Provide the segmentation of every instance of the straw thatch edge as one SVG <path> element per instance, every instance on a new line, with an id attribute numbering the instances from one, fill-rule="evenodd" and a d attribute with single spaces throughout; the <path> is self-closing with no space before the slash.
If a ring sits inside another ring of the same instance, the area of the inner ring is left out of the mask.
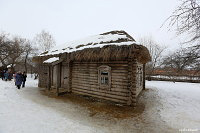
<path id="1" fill-rule="evenodd" d="M 134 44 L 130 45 L 124 45 L 120 46 L 114 45 L 108 45 L 101 47 L 103 48 L 96 47 L 98 48 L 86 48 L 82 50 L 77 51 L 70 53 L 64 53 L 56 55 L 41 56 L 37 56 L 33 58 L 33 62 L 40 63 L 42 63 L 46 60 L 53 57 L 56 57 L 65 58 L 67 54 L 68 55 L 70 60 L 73 61 L 104 61 L 125 60 L 129 58 L 133 58 L 139 60 L 137 61 L 143 64 L 149 62 L 151 59 L 148 49 L 141 45 Z"/>

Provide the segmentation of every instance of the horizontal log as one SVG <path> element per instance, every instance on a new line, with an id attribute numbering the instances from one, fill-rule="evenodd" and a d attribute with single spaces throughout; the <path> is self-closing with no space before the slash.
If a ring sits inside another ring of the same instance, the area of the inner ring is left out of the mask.
<path id="1" fill-rule="evenodd" d="M 74 72 L 81 73 L 98 73 L 98 69 L 73 69 L 72 71 Z M 111 69 L 111 73 L 128 73 L 128 69 L 121 70 Z"/>
<path id="2" fill-rule="evenodd" d="M 94 81 L 90 80 L 76 79 L 72 78 L 72 82 L 82 84 L 87 84 L 98 85 L 98 80 L 92 80 Z"/>
<path id="3" fill-rule="evenodd" d="M 93 83 L 89 82 L 84 82 L 74 81 L 73 79 L 73 84 L 71 85 L 78 86 L 82 86 L 87 87 L 93 89 L 91 88 L 98 89 L 99 88 L 99 84 L 96 82 L 91 82 Z M 111 84 L 111 90 L 122 91 L 120 92 L 124 91 L 122 92 L 128 92 L 123 90 L 125 89 L 128 90 L 128 84 L 124 85 L 125 84 Z"/>
<path id="4" fill-rule="evenodd" d="M 85 86 L 72 85 L 72 90 L 73 88 L 76 89 L 83 89 L 88 91 L 92 91 L 102 93 L 106 93 L 107 94 L 120 96 L 125 97 L 129 96 L 129 92 L 124 92 L 109 90 L 101 89 L 97 87 L 94 87 L 96 88 L 89 86 L 91 87 Z"/>
<path id="5" fill-rule="evenodd" d="M 89 81 L 94 82 L 98 82 L 98 77 L 77 77 L 73 76 L 73 79 L 76 80 Z M 111 78 L 111 82 L 115 83 L 116 82 L 128 83 L 128 80 L 124 79 Z"/>
<path id="6" fill-rule="evenodd" d="M 111 91 L 116 91 L 126 93 L 130 92 L 129 91 L 129 87 L 127 86 L 111 85 Z M 99 88 L 99 85 L 91 84 L 76 83 L 73 83 L 72 86 L 76 86 L 85 87 L 92 89 L 105 89 L 103 88 Z"/>
<path id="7" fill-rule="evenodd" d="M 124 86 L 112 85 L 111 87 L 111 91 L 115 91 L 127 93 L 129 92 L 127 85 L 125 88 Z M 83 87 L 81 86 L 86 87 L 93 89 L 97 89 L 95 88 L 99 89 L 99 85 L 87 84 L 85 84 L 75 83 L 73 81 L 72 86 L 80 86 Z"/>
<path id="8" fill-rule="evenodd" d="M 71 92 L 78 94 L 90 96 L 102 99 L 111 101 L 120 103 L 125 104 L 127 104 L 127 100 L 124 100 L 112 98 L 103 96 L 97 95 L 94 94 L 81 91 L 74 90 Z"/>
<path id="9" fill-rule="evenodd" d="M 84 73 L 73 71 L 72 70 L 72 75 L 76 75 L 85 76 L 98 76 L 98 74 L 96 73 L 91 73 L 93 72 L 89 73 Z M 128 73 L 116 73 L 112 72 L 111 75 L 112 76 L 123 76 L 121 77 L 125 76 L 128 76 Z"/>
<path id="10" fill-rule="evenodd" d="M 73 67 L 92 67 L 90 68 L 94 67 L 98 67 L 104 65 L 112 67 L 127 67 L 130 65 L 126 64 L 104 64 L 100 65 L 99 63 L 99 65 L 95 64 L 73 64 Z"/>
<path id="11" fill-rule="evenodd" d="M 115 82 L 119 82 L 128 83 L 129 82 L 125 77 L 125 79 L 113 77 L 111 77 L 111 81 Z"/>
<path id="12" fill-rule="evenodd" d="M 99 74 L 88 73 L 84 73 L 72 72 L 72 77 L 75 76 L 84 76 L 82 77 L 88 76 L 92 76 L 97 77 L 98 75 Z"/>
<path id="13" fill-rule="evenodd" d="M 113 87 L 112 85 L 111 90 L 112 91 L 114 91 L 124 93 L 128 93 L 131 92 L 127 89 L 129 88 L 121 88 L 120 86 L 116 87 Z"/>
<path id="14" fill-rule="evenodd" d="M 90 67 L 84 66 L 86 67 L 80 66 L 75 66 L 77 67 L 73 67 L 72 70 L 76 70 L 81 71 L 79 70 L 88 71 L 98 71 L 98 67 Z M 115 70 L 118 71 L 123 70 L 121 71 L 125 70 L 123 71 L 128 71 L 128 67 L 119 67 L 115 66 L 117 67 L 111 67 L 111 70 Z"/>
<path id="15" fill-rule="evenodd" d="M 77 70 L 73 70 L 72 73 L 76 74 L 80 74 L 78 73 L 83 74 L 98 74 L 98 71 L 87 71 Z"/>
<path id="16" fill-rule="evenodd" d="M 76 88 L 73 87 L 72 89 L 72 93 L 74 90 L 83 92 L 97 95 L 104 97 L 108 97 L 122 100 L 126 100 L 124 101 L 128 100 L 128 96 L 124 96 L 114 95 L 107 93 L 100 92 L 98 91 L 88 90 L 84 89 Z"/>
<path id="17" fill-rule="evenodd" d="M 85 80 L 98 80 L 98 76 L 82 76 L 78 75 L 73 75 L 72 78 L 73 79 L 83 80 L 81 79 Z"/>
<path id="18" fill-rule="evenodd" d="M 110 64 L 115 63 L 113 64 L 118 63 L 123 63 L 121 64 L 126 63 L 128 63 L 128 61 L 108 61 L 104 62 L 106 61 L 94 62 L 96 61 L 92 62 L 84 62 L 74 61 L 73 64 Z"/>
<path id="19" fill-rule="evenodd" d="M 98 80 L 94 81 L 96 80 L 93 81 L 87 80 L 78 79 L 80 80 L 76 79 L 73 79 L 72 77 L 72 82 L 75 84 L 80 84 L 78 85 L 86 84 L 99 86 Z M 119 82 L 111 81 L 111 86 L 114 86 L 112 85 L 117 86 L 121 86 L 119 87 L 123 86 L 121 87 L 126 87 L 130 84 L 123 82 Z"/>
<path id="20" fill-rule="evenodd" d="M 129 89 L 127 85 L 126 86 L 122 86 L 113 84 L 110 86 L 113 88 L 119 88 L 128 90 Z"/>
<path id="21" fill-rule="evenodd" d="M 74 74 L 73 73 L 72 78 L 81 78 L 79 79 L 87 78 L 94 79 L 98 79 L 98 76 L 97 75 L 93 76 L 95 75 L 78 75 Z M 120 80 L 127 80 L 128 82 L 128 76 L 112 76 L 111 79 Z"/>

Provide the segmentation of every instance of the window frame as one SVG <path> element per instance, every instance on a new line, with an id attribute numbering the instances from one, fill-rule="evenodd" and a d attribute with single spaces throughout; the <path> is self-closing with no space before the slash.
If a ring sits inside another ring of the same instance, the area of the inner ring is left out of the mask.
<path id="1" fill-rule="evenodd" d="M 110 67 L 106 65 L 102 65 L 98 67 L 98 81 L 99 87 L 100 89 L 111 90 L 111 67 Z M 102 84 L 102 80 L 100 79 L 104 78 L 107 77 L 108 79 L 108 84 Z M 102 72 L 106 72 L 109 74 L 107 76 L 103 75 L 101 75 Z"/>

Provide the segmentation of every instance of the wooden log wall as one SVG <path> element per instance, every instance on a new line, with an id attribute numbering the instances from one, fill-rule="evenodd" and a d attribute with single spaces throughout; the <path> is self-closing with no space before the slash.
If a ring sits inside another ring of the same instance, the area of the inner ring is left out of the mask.
<path id="1" fill-rule="evenodd" d="M 120 103 L 127 104 L 129 97 L 128 78 L 128 61 L 112 61 L 108 62 L 73 62 L 72 70 L 72 74 L 71 85 L 72 92 L 84 95 L 92 96 L 95 97 Z M 111 67 L 111 88 L 109 89 L 104 89 L 100 88 L 98 81 L 98 67 L 102 65 L 106 65 L 110 67 Z"/>
<path id="2" fill-rule="evenodd" d="M 129 99 L 127 104 L 132 106 L 136 106 L 136 68 L 137 64 L 135 59 L 129 58 L 128 61 L 129 66 L 128 69 L 128 78 L 129 86 L 128 84 L 129 92 Z"/>
<path id="3" fill-rule="evenodd" d="M 143 89 L 144 85 L 143 87 L 144 81 L 142 80 L 144 80 L 143 76 L 144 76 L 143 72 L 144 68 L 143 70 L 143 64 L 137 62 L 136 66 L 137 64 L 136 69 L 136 98 L 138 96 Z"/>
<path id="4" fill-rule="evenodd" d="M 47 87 L 48 83 L 48 80 L 47 82 L 48 76 L 48 66 L 44 65 L 40 65 L 38 69 L 40 70 L 38 71 L 39 77 L 39 81 L 38 86 L 43 88 L 47 88 L 48 86 Z"/>
<path id="5" fill-rule="evenodd" d="M 58 72 L 58 65 L 54 65 L 56 66 L 52 66 L 52 88 L 56 88 L 57 84 L 58 80 L 57 82 Z"/>

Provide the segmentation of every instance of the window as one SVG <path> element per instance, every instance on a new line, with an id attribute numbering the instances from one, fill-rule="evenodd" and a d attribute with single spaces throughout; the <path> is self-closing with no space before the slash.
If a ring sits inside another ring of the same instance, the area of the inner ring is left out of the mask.
<path id="1" fill-rule="evenodd" d="M 111 68 L 108 66 L 103 65 L 98 68 L 98 73 L 99 81 L 100 89 L 110 89 L 111 87 Z"/>

